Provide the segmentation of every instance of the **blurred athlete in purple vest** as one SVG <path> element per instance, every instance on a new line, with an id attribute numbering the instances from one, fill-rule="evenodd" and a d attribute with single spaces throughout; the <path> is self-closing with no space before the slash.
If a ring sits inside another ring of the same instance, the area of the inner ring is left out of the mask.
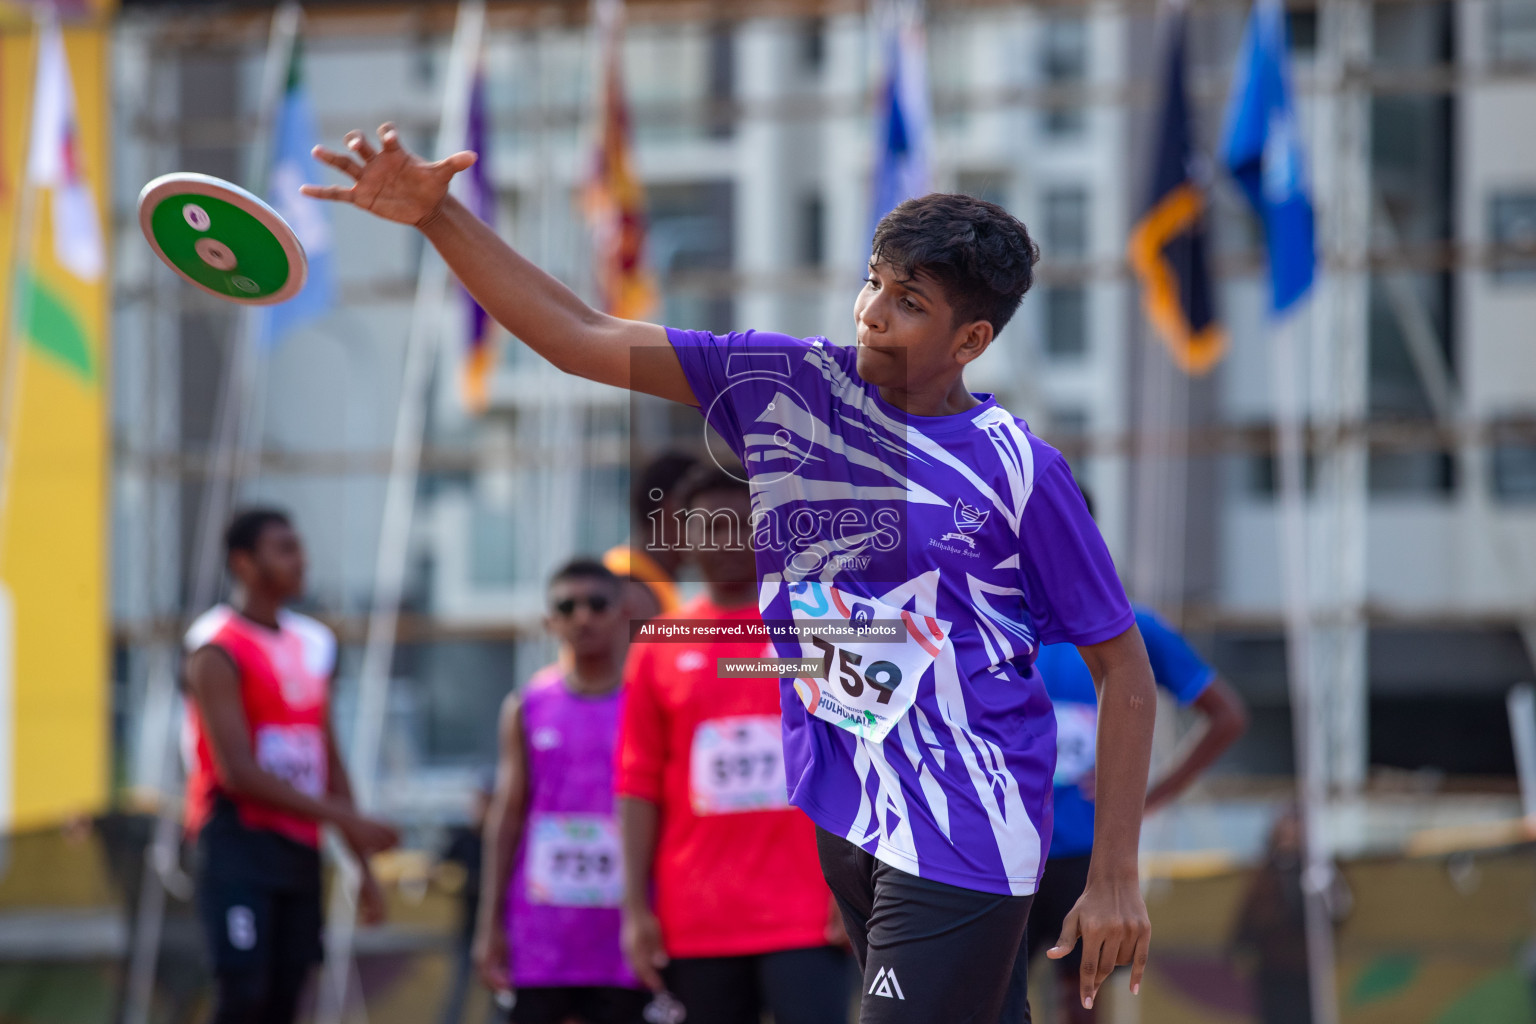
<path id="1" fill-rule="evenodd" d="M 560 642 L 557 662 L 537 672 L 522 692 L 509 695 L 502 707 L 496 784 L 486 822 L 481 910 L 474 949 L 477 968 L 488 987 L 512 994 L 511 1024 L 637 1024 L 650 997 L 628 968 L 619 943 L 623 876 L 613 791 L 615 747 L 622 700 L 621 683 L 627 626 L 620 613 L 622 582 L 597 560 L 577 559 L 558 570 L 549 583 L 546 628 Z"/>

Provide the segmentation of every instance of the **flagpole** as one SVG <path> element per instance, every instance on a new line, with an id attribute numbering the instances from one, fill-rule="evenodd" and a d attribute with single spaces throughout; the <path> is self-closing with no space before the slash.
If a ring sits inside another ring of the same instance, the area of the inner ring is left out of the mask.
<path id="1" fill-rule="evenodd" d="M 275 13 L 260 86 L 258 109 L 260 113 L 255 140 L 250 150 L 246 186 L 257 195 L 267 195 L 270 187 L 271 159 L 278 110 L 283 100 L 286 79 L 293 66 L 303 15 L 302 7 L 297 0 L 284 0 Z M 232 464 L 230 487 L 231 498 L 236 497 L 247 478 L 259 472 L 259 460 L 264 423 L 267 361 L 261 349 L 262 323 L 273 314 L 268 307 L 250 307 L 242 317 L 245 380 L 248 386 Z"/>
<path id="2" fill-rule="evenodd" d="M 1328 896 L 1333 880 L 1333 866 L 1328 851 L 1324 812 L 1326 800 L 1315 687 L 1305 497 L 1304 416 L 1296 335 L 1301 321 L 1294 311 L 1278 319 L 1272 331 L 1274 425 L 1280 477 L 1280 553 L 1286 634 L 1287 674 L 1292 705 L 1293 733 L 1303 845 L 1302 884 L 1309 985 L 1313 1024 L 1337 1024 L 1334 935 Z"/>
<path id="3" fill-rule="evenodd" d="M 375 804 L 378 761 L 385 724 L 400 605 L 403 592 L 431 378 L 441 342 L 445 305 L 449 297 L 447 266 L 429 245 L 423 251 L 405 355 L 375 571 L 374 592 L 359 683 L 358 711 L 349 765 L 357 805 L 367 811 Z M 467 135 L 469 102 L 475 64 L 484 33 L 485 0 L 460 0 L 445 76 L 442 112 L 436 149 L 442 157 L 460 148 Z M 324 1024 L 339 1024 L 345 1011 L 356 927 L 357 894 L 361 878 L 356 866 L 344 860 L 342 876 L 334 890 L 327 919 L 326 971 L 316 1019 Z"/>
<path id="4" fill-rule="evenodd" d="M 168 891 L 188 899 L 191 886 L 179 864 L 181 803 L 174 794 L 179 748 L 174 718 L 177 707 L 176 658 L 167 651 L 153 657 L 145 707 L 171 719 L 162 734 L 166 738 L 151 786 L 158 799 L 155 829 L 145 855 L 138 908 L 135 912 L 126 997 L 125 1024 L 148 1024 Z M 205 483 L 193 553 L 190 605 L 198 615 L 213 602 L 221 575 L 219 531 L 231 505 L 240 475 L 256 368 L 251 313 L 239 315 L 216 406 L 214 463 Z M 298 3 L 288 0 L 274 13 L 264 64 L 249 180 L 262 192 L 258 179 L 264 170 L 264 150 L 280 96 L 283 69 L 292 58 L 301 14 Z"/>

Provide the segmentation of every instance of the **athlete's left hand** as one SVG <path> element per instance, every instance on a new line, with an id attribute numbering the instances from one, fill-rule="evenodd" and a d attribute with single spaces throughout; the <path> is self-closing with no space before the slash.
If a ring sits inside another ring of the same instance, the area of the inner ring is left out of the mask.
<path id="1" fill-rule="evenodd" d="M 1058 943 L 1046 952 L 1050 959 L 1060 959 L 1070 954 L 1080 937 L 1084 945 L 1080 978 L 1080 998 L 1085 1008 L 1091 1008 L 1102 984 L 1118 965 L 1131 964 L 1130 991 L 1138 995 L 1146 962 L 1151 928 L 1138 880 L 1134 874 L 1113 879 L 1096 877 L 1090 866 L 1090 875 L 1084 892 L 1067 916 Z"/>
<path id="2" fill-rule="evenodd" d="M 383 891 L 373 873 L 364 866 L 358 894 L 358 919 L 364 924 L 370 926 L 381 924 L 387 918 L 387 900 Z"/>

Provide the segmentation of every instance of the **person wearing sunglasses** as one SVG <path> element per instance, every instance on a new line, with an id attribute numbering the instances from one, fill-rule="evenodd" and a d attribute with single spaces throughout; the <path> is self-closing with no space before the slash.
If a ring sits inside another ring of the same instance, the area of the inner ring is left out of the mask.
<path id="1" fill-rule="evenodd" d="M 613 755 L 621 709 L 621 676 L 627 629 L 620 608 L 622 581 L 596 559 L 579 558 L 559 569 L 549 581 L 545 627 L 559 644 L 557 661 L 536 673 L 522 692 L 508 695 L 500 712 L 498 769 L 484 833 L 482 896 L 474 948 L 477 971 L 492 991 L 512 994 L 511 1024 L 639 1024 L 649 997 L 628 967 L 620 948 L 621 857 L 613 794 Z"/>

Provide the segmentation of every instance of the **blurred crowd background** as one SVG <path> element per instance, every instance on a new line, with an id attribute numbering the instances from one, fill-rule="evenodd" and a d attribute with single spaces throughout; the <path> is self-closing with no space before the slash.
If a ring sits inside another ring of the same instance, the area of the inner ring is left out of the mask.
<path id="1" fill-rule="evenodd" d="M 1522 697 L 1536 658 L 1536 0 L 1295 0 L 1285 10 L 1303 178 L 1317 212 L 1317 282 L 1292 319 L 1303 396 L 1309 718 L 1294 715 L 1284 619 L 1270 297 L 1262 230 L 1218 158 L 1249 3 L 1186 0 L 1183 10 L 1195 180 L 1206 193 L 1212 294 L 1228 348 L 1207 373 L 1186 375 L 1147 321 L 1126 250 L 1151 190 L 1172 9 L 1147 0 L 931 0 L 925 8 L 834 0 L 631 0 L 608 47 L 585 0 L 394 4 L 66 0 L 0 4 L 0 224 L 7 272 L 0 575 L 0 1022 L 193 1021 L 206 998 L 196 939 L 172 858 L 144 869 L 157 817 L 178 799 L 176 666 L 185 623 L 219 594 L 215 524 L 233 505 L 259 501 L 291 509 L 311 551 L 308 610 L 336 627 L 345 645 L 334 707 L 343 740 L 362 749 L 372 807 L 407 827 L 407 848 L 390 860 L 392 923 L 359 934 L 351 1020 L 437 1020 L 450 990 L 462 872 L 439 854 L 464 838 L 495 749 L 496 707 L 552 655 L 540 624 L 549 570 L 628 539 L 635 471 L 662 450 L 703 450 L 698 414 L 563 376 L 476 320 L 417 235 L 346 209 L 285 208 L 311 251 L 312 286 L 293 308 L 265 320 L 185 286 L 156 261 L 139 232 L 135 200 L 144 182 L 172 170 L 205 171 L 272 195 L 331 174 L 301 161 L 310 144 L 391 119 L 417 152 L 480 149 L 485 214 L 520 251 L 595 302 L 608 293 L 615 241 L 592 211 L 604 201 L 628 217 L 634 312 L 680 328 L 773 330 L 849 343 L 881 174 L 895 158 L 926 187 L 1000 202 L 1028 224 L 1044 253 L 1035 290 L 970 376 L 1070 457 L 1132 594 L 1174 621 L 1250 705 L 1250 731 L 1190 796 L 1146 821 L 1143 857 L 1155 942 L 1144 996 L 1108 1004 L 1114 1022 L 1259 1022 L 1256 978 L 1304 969 L 1295 727 L 1312 730 L 1317 824 L 1338 874 L 1319 880 L 1335 922 L 1338 1020 L 1486 1024 L 1536 1020 L 1536 861 L 1523 815 L 1536 809 L 1536 712 Z M 55 18 L 74 96 L 57 167 L 36 157 Z M 148 1003 L 128 999 L 135 936 L 157 948 Z M 68 233 L 71 189 L 93 196 L 99 237 Z M 1158 758 L 1178 750 L 1189 725 L 1171 705 L 1159 715 Z M 593 152 L 618 141 L 633 175 L 594 180 Z"/>

